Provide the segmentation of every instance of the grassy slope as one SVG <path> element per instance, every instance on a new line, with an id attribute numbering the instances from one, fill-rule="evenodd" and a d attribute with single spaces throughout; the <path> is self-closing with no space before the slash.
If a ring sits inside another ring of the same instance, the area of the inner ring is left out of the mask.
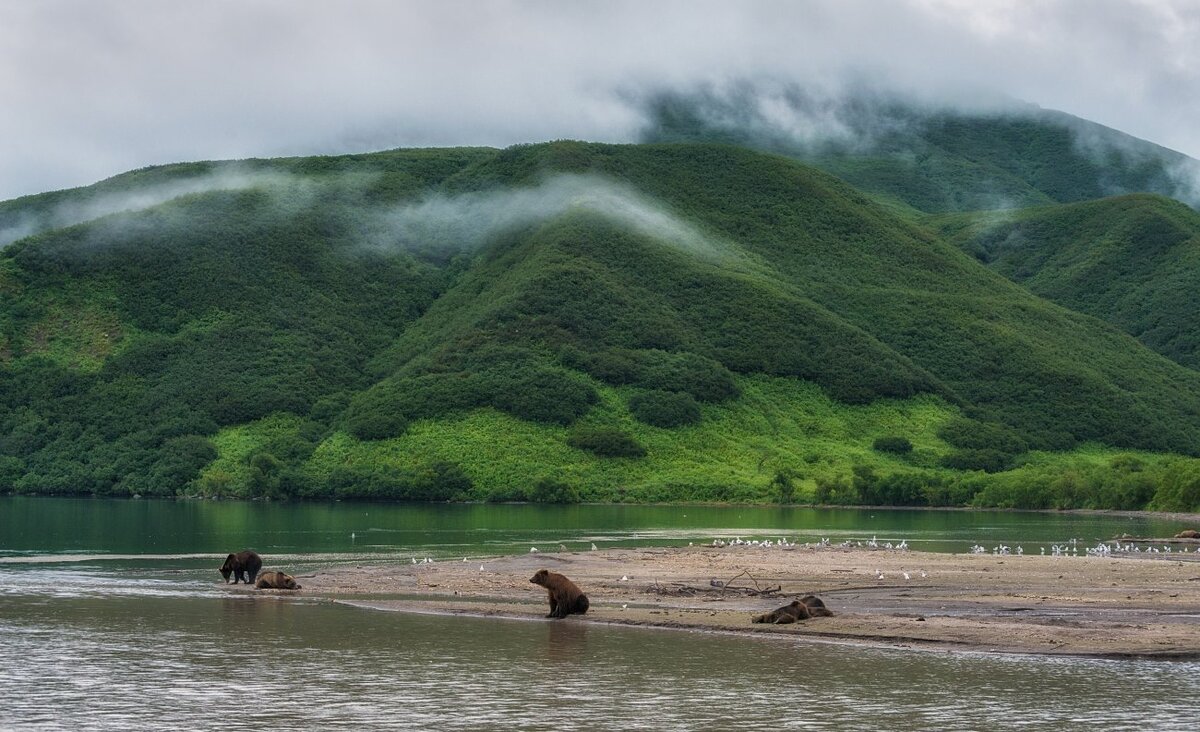
<path id="1" fill-rule="evenodd" d="M 47 232 L 8 248 L 0 272 L 6 367 L 0 374 L 0 393 L 8 406 L 0 457 L 0 477 L 25 490 L 107 492 L 173 491 L 205 465 L 204 491 L 257 492 L 250 484 L 316 491 L 335 467 L 422 469 L 442 459 L 459 463 L 476 483 L 474 495 L 493 495 L 548 473 L 568 476 L 591 497 L 673 498 L 761 498 L 773 470 L 798 469 L 810 490 L 860 464 L 887 471 L 933 465 L 946 449 L 933 432 L 961 407 L 973 416 L 1007 421 L 1042 443 L 1100 439 L 1112 444 L 1187 451 L 1197 448 L 1200 379 L 1093 320 L 1041 301 L 849 187 L 790 160 L 725 146 L 617 146 L 557 143 L 501 151 L 419 151 L 273 162 L 312 188 L 224 192 L 191 195 L 149 210 Z M 534 185 L 550 172 L 598 174 L 637 190 L 732 255 L 737 266 L 725 266 L 590 213 L 569 212 L 489 240 L 481 251 L 446 262 L 363 246 L 363 212 L 437 188 L 447 194 Z M 741 396 L 704 397 L 701 424 L 664 431 L 632 420 L 626 400 L 648 385 L 613 386 L 574 372 L 563 348 L 660 361 L 664 350 L 685 355 L 719 382 L 726 367 L 738 373 Z M 565 446 L 566 423 L 617 425 L 647 446 L 647 459 L 603 460 Z M 359 410 L 389 413 L 412 408 L 398 438 L 362 443 L 339 429 Z M 873 437 L 909 433 L 919 452 L 906 462 L 870 451 Z M 567 414 L 552 411 L 568 392 L 582 395 Z M 455 376 L 480 376 L 465 397 Z M 60 314 L 82 311 L 90 316 L 67 323 Z M 900 431 L 904 411 L 915 420 Z"/>
<path id="2" fill-rule="evenodd" d="M 488 408 L 414 424 L 404 436 L 384 441 L 361 442 L 342 432 L 333 434 L 316 449 L 304 468 L 318 478 L 337 467 L 389 465 L 412 470 L 435 460 L 459 461 L 474 481 L 481 497 L 517 489 L 548 474 L 562 477 L 579 486 L 590 500 L 691 498 L 705 500 L 760 500 L 768 495 L 767 484 L 778 470 L 795 469 L 810 488 L 815 477 L 837 477 L 859 462 L 887 469 L 930 467 L 947 448 L 935 430 L 957 411 L 935 397 L 877 401 L 869 405 L 854 406 L 836 403 L 812 383 L 780 377 L 750 376 L 738 378 L 741 395 L 736 401 L 704 406 L 704 420 L 697 425 L 670 429 L 652 427 L 636 421 L 625 406 L 626 389 L 598 385 L 602 398 L 580 423 L 590 426 L 616 427 L 632 435 L 648 449 L 646 459 L 600 458 L 565 444 L 569 428 L 523 421 Z M 245 458 L 279 435 L 300 429 L 302 422 L 294 418 L 273 417 L 251 425 L 227 429 L 216 438 L 223 456 L 205 470 L 229 473 L 236 482 L 246 480 Z M 904 435 L 914 443 L 914 454 L 902 458 L 872 451 L 875 437 Z"/>
<path id="3" fill-rule="evenodd" d="M 1104 319 L 1126 331 L 1151 348 L 1186 366 L 1200 369 L 1200 334 L 1195 326 L 1200 311 L 1200 213 L 1171 199 L 1150 195 L 1132 195 L 1061 206 L 1040 207 L 1003 214 L 968 214 L 935 218 L 933 223 L 953 242 L 1001 274 L 1066 307 Z"/>

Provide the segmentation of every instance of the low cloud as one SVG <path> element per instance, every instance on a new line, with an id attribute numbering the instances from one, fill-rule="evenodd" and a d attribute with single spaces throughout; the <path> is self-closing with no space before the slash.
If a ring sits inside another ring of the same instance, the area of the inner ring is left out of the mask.
<path id="1" fill-rule="evenodd" d="M 186 196 L 219 191 L 234 191 L 255 188 L 279 189 L 285 187 L 294 188 L 301 184 L 285 175 L 269 172 L 249 170 L 235 164 L 202 175 L 180 178 L 150 185 L 137 186 L 125 191 L 109 193 L 101 193 L 88 197 L 77 197 L 43 208 L 25 207 L 13 215 L 0 214 L 0 249 L 18 240 L 48 230 L 79 224 L 115 214 L 141 211 Z"/>
<path id="2" fill-rule="evenodd" d="M 480 247 L 498 234 L 544 222 L 575 210 L 600 216 L 635 233 L 714 263 L 727 264 L 746 259 L 738 247 L 683 220 L 660 203 L 623 184 L 601 176 L 564 174 L 550 177 L 533 186 L 485 192 L 470 192 L 451 195 L 436 193 L 382 215 L 376 228 L 386 233 L 385 242 L 407 248 L 438 248 L 454 250 L 468 250 Z"/>
<path id="3" fill-rule="evenodd" d="M 814 101 L 801 116 L 783 88 L 758 100 L 757 116 L 798 138 L 832 135 L 851 120 L 821 101 L 864 80 L 901 95 L 961 106 L 981 96 L 998 95 L 1059 109 L 1197 156 L 1200 152 L 1200 19 L 1189 0 L 1095 0 L 1083 12 L 1074 0 L 1016 3 L 999 0 L 783 0 L 569 3 L 517 0 L 489 3 L 429 3 L 359 0 L 347 3 L 149 0 L 57 0 L 0 4 L 0 70 L 0 129 L 0 198 L 83 184 L 144 165 L 192 160 L 353 152 L 422 145 L 504 145 L 564 138 L 631 142 L 646 121 L 629 90 L 720 88 L 731 79 L 780 78 L 810 91 Z"/>

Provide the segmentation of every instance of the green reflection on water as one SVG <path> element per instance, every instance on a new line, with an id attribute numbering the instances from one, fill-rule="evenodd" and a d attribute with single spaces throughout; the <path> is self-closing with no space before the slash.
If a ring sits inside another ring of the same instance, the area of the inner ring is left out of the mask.
<path id="1" fill-rule="evenodd" d="M 940 551 L 965 551 L 970 544 L 1061 542 L 1074 537 L 1089 544 L 1118 535 L 1162 536 L 1175 533 L 1180 526 L 1162 517 L 980 511 L 841 509 L 766 506 L 502 505 L 472 504 L 289 503 L 101 499 L 0 496 L 0 551 L 15 553 L 217 554 L 243 547 L 275 552 L 325 553 L 419 549 L 440 556 L 528 551 L 529 546 L 541 544 L 544 551 L 563 543 L 576 550 L 590 543 L 652 545 L 702 543 L 718 536 L 782 535 L 803 541 L 828 537 L 833 541 L 878 536 L 881 541 L 906 539 L 912 547 Z"/>

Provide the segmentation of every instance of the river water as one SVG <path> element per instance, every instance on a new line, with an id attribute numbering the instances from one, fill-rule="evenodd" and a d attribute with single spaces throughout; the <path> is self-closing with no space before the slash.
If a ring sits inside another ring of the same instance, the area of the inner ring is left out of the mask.
<path id="1" fill-rule="evenodd" d="M 267 556 L 269 564 L 303 571 L 342 561 L 371 562 L 430 556 L 439 559 L 590 545 L 667 545 L 734 537 L 785 536 L 791 541 L 902 540 L 919 549 L 964 551 L 973 544 L 1024 545 L 1026 551 L 1075 539 L 1081 547 L 1116 534 L 1161 535 L 1179 527 L 1163 519 L 1043 514 L 684 507 L 431 506 L 90 500 L 5 497 L 0 506 L 0 729 L 462 729 L 593 730 L 852 729 L 1178 729 L 1191 728 L 1200 691 L 1200 664 L 939 653 L 869 648 L 784 638 L 757 638 L 581 623 L 409 615 L 299 599 L 227 595 L 214 569 L 225 552 L 250 546 Z"/>

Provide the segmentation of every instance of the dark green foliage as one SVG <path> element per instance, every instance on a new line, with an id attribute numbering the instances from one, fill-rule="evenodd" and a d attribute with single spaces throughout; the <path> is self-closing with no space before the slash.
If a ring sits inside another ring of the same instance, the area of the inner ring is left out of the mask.
<path id="1" fill-rule="evenodd" d="M 357 438 L 363 440 L 380 440 L 396 437 L 404 433 L 408 425 L 408 420 L 400 413 L 388 410 L 386 406 L 371 404 L 350 414 L 346 421 L 346 429 Z"/>
<path id="2" fill-rule="evenodd" d="M 699 422 L 702 416 L 699 405 L 691 395 L 684 393 L 656 390 L 637 393 L 630 397 L 628 406 L 634 417 L 647 424 L 658 427 L 670 428 Z"/>
<path id="3" fill-rule="evenodd" d="M 606 428 L 575 428 L 567 438 L 567 443 L 573 447 L 591 452 L 601 457 L 621 457 L 640 458 L 646 455 L 646 449 L 632 437 L 626 433 L 616 429 Z"/>
<path id="4" fill-rule="evenodd" d="M 323 485 L 309 489 L 308 497 L 333 497 L 345 499 L 424 501 L 453 501 L 464 500 L 472 488 L 471 482 L 459 466 L 450 463 L 438 462 L 418 471 L 407 471 L 384 465 L 375 466 L 368 471 L 343 469 L 335 470 Z"/>
<path id="5" fill-rule="evenodd" d="M 911 442 L 906 437 L 891 436 L 878 438 L 873 443 L 873 449 L 877 451 L 898 454 L 907 454 L 912 452 L 913 446 Z"/>
<path id="6" fill-rule="evenodd" d="M 548 477 L 539 480 L 529 493 L 529 500 L 540 503 L 578 503 L 581 499 L 578 490 L 566 482 Z"/>
<path id="7" fill-rule="evenodd" d="M 1011 453 L 999 450 L 987 448 L 965 448 L 956 450 L 943 457 L 941 464 L 946 467 L 958 470 L 980 470 L 990 473 L 1000 472 L 1008 468 L 1011 462 Z"/>
<path id="8" fill-rule="evenodd" d="M 1200 311 L 1200 213 L 1178 202 L 1160 196 L 1132 195 L 1062 206 L 1040 207 L 994 219 L 988 216 L 945 217 L 936 222 L 956 243 L 998 272 L 1042 296 L 1073 309 L 1106 320 L 1162 354 L 1186 366 L 1200 369 L 1200 334 L 1194 326 L 1195 314 Z"/>
<path id="9" fill-rule="evenodd" d="M 562 360 L 567 365 L 586 372 L 596 378 L 614 385 L 635 385 L 645 389 L 687 392 L 700 401 L 717 402 L 737 397 L 737 387 L 729 370 L 714 360 L 692 353 L 670 353 L 655 349 L 641 350 L 612 348 L 592 353 L 585 352 L 573 347 L 563 349 Z"/>
<path id="10" fill-rule="evenodd" d="M 400 435 L 411 421 L 439 417 L 455 411 L 491 406 L 527 420 L 567 425 L 586 412 L 596 399 L 595 389 L 585 380 L 560 368 L 526 362 L 497 364 L 480 371 L 463 371 L 386 379 L 353 399 L 346 423 L 347 429 L 361 439 L 384 439 Z"/>
<path id="11" fill-rule="evenodd" d="M 1025 451 L 1027 446 L 1024 440 L 1014 429 L 1003 424 L 984 422 L 963 418 L 957 418 L 949 421 L 938 430 L 938 435 L 947 442 L 956 447 L 975 450 L 989 450 L 1006 455 L 1015 455 Z"/>
<path id="12" fill-rule="evenodd" d="M 924 106 L 877 94 L 816 101 L 803 89 L 767 90 L 774 105 L 784 101 L 795 106 L 798 116 L 834 117 L 847 134 L 812 140 L 759 115 L 758 96 L 765 91 L 748 82 L 718 95 L 702 89 L 688 93 L 666 93 L 650 99 L 646 109 L 649 121 L 644 136 L 648 141 L 697 141 L 731 143 L 778 152 L 812 163 L 855 186 L 926 212 L 984 210 L 1086 200 L 1124 192 L 1152 192 L 1178 196 L 1195 195 L 1174 171 L 1187 162 L 1186 156 L 1061 112 L 1030 107 L 976 113 Z"/>
<path id="13" fill-rule="evenodd" d="M 1160 479 L 1160 483 L 1150 505 L 1155 510 L 1189 512 L 1200 512 L 1200 465 L 1178 462 L 1169 466 Z"/>
<path id="14" fill-rule="evenodd" d="M 69 227 L 52 220 L 53 207 L 221 169 L 222 163 L 138 171 L 91 188 L 0 204 L 0 228 L 28 213 L 46 226 L 0 252 L 0 490 L 127 495 L 226 492 L 232 478 L 215 472 L 198 481 L 218 430 L 282 413 L 311 419 L 297 434 L 252 447 L 249 490 L 265 496 L 456 498 L 468 491 L 452 471 L 344 470 L 327 484 L 309 460 L 317 444 L 339 428 L 362 440 L 398 437 L 413 423 L 490 407 L 524 420 L 569 427 L 597 401 L 596 381 L 630 388 L 629 410 L 647 425 L 682 425 L 738 397 L 734 373 L 807 379 L 844 404 L 932 393 L 969 416 L 942 431 L 963 469 L 996 469 L 1031 449 L 1068 449 L 1083 441 L 1156 451 L 1200 452 L 1200 375 L 1160 357 L 1106 324 L 1036 298 L 925 229 L 831 177 L 787 159 L 722 145 L 616 146 L 563 142 L 498 150 L 411 151 L 249 163 L 251 170 L 287 176 L 246 190 L 207 192 Z M 1098 274 L 1075 283 L 1097 302 L 1128 304 L 1133 292 L 1154 290 L 1153 306 L 1128 310 L 1147 321 L 1128 331 L 1175 354 L 1187 352 L 1194 303 L 1166 291 L 1193 292 L 1186 279 L 1146 290 L 1158 272 L 1186 273 L 1190 216 L 1153 198 L 1124 209 L 1120 242 L 1142 242 L 1147 254 L 1180 258 L 1178 268 L 1142 270 L 1127 256 L 1102 257 L 1127 293 L 1109 297 Z M 424 196 L 526 189 L 580 171 L 601 183 L 608 208 L 580 204 L 460 243 L 394 228 L 396 208 Z M 1037 170 L 1027 160 L 1001 165 L 1002 151 L 1027 144 L 1060 150 L 1057 137 L 1005 122 L 995 144 L 947 119 L 938 133 L 948 146 L 970 141 L 984 150 L 977 164 L 1004 171 L 1040 196 L 1065 195 L 1080 171 Z M 817 481 L 822 501 L 916 502 L 915 479 L 864 474 Z M 971 251 L 1009 262 L 1027 237 L 1054 237 L 1096 214 L 1084 210 L 1052 225 L 1033 215 L 1004 230 L 1004 239 L 979 239 Z M 926 502 L 961 502 L 1000 492 L 992 474 L 941 482 L 920 475 Z M 1117 484 L 1081 483 L 1122 506 L 1145 497 L 1144 475 L 1132 472 Z M 702 489 L 706 500 L 737 500 L 764 490 L 763 484 Z M 645 227 L 628 215 L 649 209 L 671 225 Z M 980 231 L 973 221 L 945 222 L 948 236 Z M 1187 503 L 1186 483 L 1179 483 L 1161 498 L 1172 505 Z M 633 448 L 614 439 L 595 443 L 607 451 Z M 663 494 L 683 487 L 652 486 L 638 496 Z M 1064 484 L 1055 495 L 1082 500 Z"/>
<path id="15" fill-rule="evenodd" d="M 782 504 L 789 504 L 794 502 L 796 490 L 795 482 L 797 475 L 792 470 L 781 470 L 776 472 L 769 485 L 769 492 L 773 496 Z"/>

